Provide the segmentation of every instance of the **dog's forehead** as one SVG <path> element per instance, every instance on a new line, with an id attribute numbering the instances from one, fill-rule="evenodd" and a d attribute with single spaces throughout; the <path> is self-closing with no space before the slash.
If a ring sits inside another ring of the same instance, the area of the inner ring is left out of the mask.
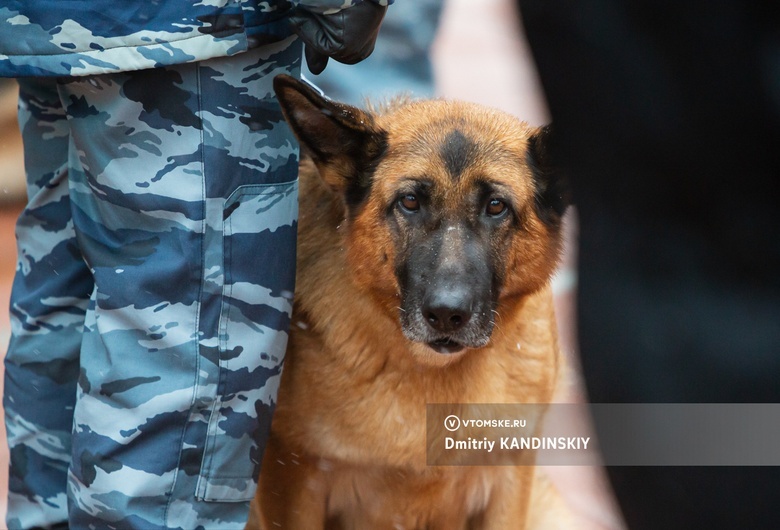
<path id="1" fill-rule="evenodd" d="M 523 182 L 530 173 L 527 158 L 528 139 L 534 130 L 511 115 L 467 103 L 442 101 L 433 101 L 411 105 L 383 119 L 381 125 L 388 132 L 388 150 L 386 160 L 390 170 L 397 179 L 424 177 L 447 186 L 459 184 L 458 189 L 478 180 L 489 180 L 493 177 L 503 180 L 512 175 L 522 177 L 508 182 L 518 187 L 521 193 L 526 187 Z"/>
<path id="2" fill-rule="evenodd" d="M 492 157 L 524 157 L 532 128 L 512 115 L 493 109 L 466 102 L 435 100 L 410 104 L 381 119 L 380 126 L 388 132 L 390 147 L 396 146 L 407 151 L 409 155 L 437 156 L 456 177 L 461 173 L 470 160 Z"/>

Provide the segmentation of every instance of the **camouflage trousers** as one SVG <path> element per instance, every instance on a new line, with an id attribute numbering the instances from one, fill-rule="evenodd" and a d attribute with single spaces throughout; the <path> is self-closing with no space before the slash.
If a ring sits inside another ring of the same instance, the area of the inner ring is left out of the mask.
<path id="1" fill-rule="evenodd" d="M 29 202 L 17 225 L 19 261 L 11 301 L 12 337 L 5 361 L 4 404 L 11 457 L 8 527 L 132 528 L 241 529 L 246 519 L 270 425 L 287 338 L 294 283 L 298 146 L 284 122 L 272 90 L 272 78 L 281 73 L 300 75 L 301 43 L 293 38 L 236 56 L 145 71 L 56 80 L 21 79 L 20 124 L 24 136 Z"/>

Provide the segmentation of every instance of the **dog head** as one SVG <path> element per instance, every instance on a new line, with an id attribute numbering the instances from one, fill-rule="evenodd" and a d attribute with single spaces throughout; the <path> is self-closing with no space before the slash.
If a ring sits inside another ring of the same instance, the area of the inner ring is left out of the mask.
<path id="1" fill-rule="evenodd" d="M 497 321 L 525 297 L 543 287 L 553 274 L 561 247 L 561 219 L 567 204 L 558 172 L 553 169 L 548 156 L 549 128 L 532 128 L 508 114 L 474 104 L 436 100 L 401 103 L 381 112 L 371 112 L 328 100 L 302 82 L 280 75 L 273 84 L 287 121 L 329 188 L 343 199 L 345 223 L 345 247 L 353 281 L 398 322 L 404 336 L 417 345 L 413 349 L 447 356 L 489 345 Z"/>

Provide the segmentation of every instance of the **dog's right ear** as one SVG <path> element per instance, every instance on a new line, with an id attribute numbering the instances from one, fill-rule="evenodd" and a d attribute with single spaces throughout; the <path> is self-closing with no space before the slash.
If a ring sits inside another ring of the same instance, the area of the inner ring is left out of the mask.
<path id="1" fill-rule="evenodd" d="M 323 179 L 333 190 L 344 195 L 350 203 L 350 197 L 360 196 L 370 185 L 371 174 L 376 162 L 384 151 L 386 144 L 386 134 L 376 126 L 372 115 L 357 108 L 332 101 L 324 97 L 306 83 L 286 75 L 280 75 L 274 78 L 273 86 L 286 120 L 301 144 L 311 156 Z"/>

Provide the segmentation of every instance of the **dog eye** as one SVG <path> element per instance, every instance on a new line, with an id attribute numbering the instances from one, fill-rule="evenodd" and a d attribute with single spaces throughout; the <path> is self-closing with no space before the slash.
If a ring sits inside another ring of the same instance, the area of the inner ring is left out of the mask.
<path id="1" fill-rule="evenodd" d="M 419 201 L 416 195 L 412 194 L 407 194 L 399 199 L 399 204 L 406 210 L 410 212 L 415 212 L 419 210 L 420 206 Z"/>
<path id="2" fill-rule="evenodd" d="M 489 201 L 486 207 L 486 211 L 487 215 L 495 217 L 500 215 L 504 213 L 507 209 L 506 203 L 500 200 L 494 198 Z"/>

